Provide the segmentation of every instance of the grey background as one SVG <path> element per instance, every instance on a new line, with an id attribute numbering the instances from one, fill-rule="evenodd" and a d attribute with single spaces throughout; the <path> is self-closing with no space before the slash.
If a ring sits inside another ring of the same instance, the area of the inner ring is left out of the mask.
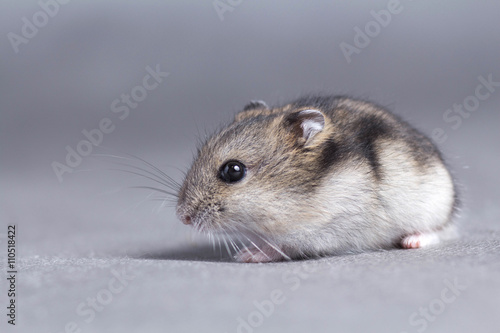
<path id="1" fill-rule="evenodd" d="M 66 323 L 74 321 L 82 332 L 236 332 L 239 318 L 246 319 L 257 311 L 255 303 L 268 301 L 273 290 L 281 291 L 285 300 L 251 330 L 258 332 L 362 332 L 417 332 L 425 327 L 409 320 L 421 307 L 438 306 L 448 282 L 456 281 L 466 288 L 436 316 L 426 321 L 425 332 L 499 332 L 498 309 L 500 305 L 499 149 L 500 91 L 494 91 L 456 130 L 442 118 L 445 111 L 474 93 L 480 75 L 500 82 L 500 3 L 492 1 L 401 1 L 402 10 L 348 64 L 339 46 L 342 41 L 354 45 L 355 27 L 364 28 L 373 18 L 369 11 L 387 9 L 387 1 L 272 1 L 242 1 L 220 19 L 211 1 L 74 1 L 64 5 L 16 54 L 7 36 L 10 31 L 20 35 L 24 17 L 31 19 L 41 8 L 37 1 L 0 2 L 0 105 L 1 193 L 0 230 L 2 277 L 5 273 L 7 224 L 17 224 L 18 276 L 18 314 L 16 328 L 6 324 L 7 284 L 3 277 L 0 292 L 2 330 L 25 332 L 64 332 Z M 440 145 L 459 181 L 464 206 L 459 221 L 463 235 L 459 241 L 429 249 L 367 253 L 300 262 L 253 265 L 235 263 L 175 219 L 173 208 L 149 199 L 151 192 L 128 187 L 152 184 L 143 178 L 108 169 L 121 168 L 112 157 L 89 156 L 60 184 L 51 167 L 53 161 L 64 162 L 68 145 L 74 148 L 84 137 L 81 130 L 97 128 L 100 119 L 109 118 L 117 126 L 92 153 L 120 155 L 134 154 L 154 164 L 180 182 L 199 140 L 232 117 L 250 99 L 262 99 L 274 105 L 309 92 L 345 94 L 366 98 L 387 106 L 429 135 L 436 128 L 443 128 L 448 138 Z M 171 74 L 122 121 L 111 110 L 111 102 L 141 84 L 148 65 Z M 114 272 L 124 270 L 134 278 L 88 323 L 77 312 L 78 305 L 108 289 Z"/>

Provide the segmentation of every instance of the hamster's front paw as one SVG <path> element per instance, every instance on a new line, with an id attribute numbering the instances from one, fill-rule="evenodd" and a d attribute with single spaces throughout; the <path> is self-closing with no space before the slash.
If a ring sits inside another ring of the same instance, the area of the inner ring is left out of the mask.
<path id="1" fill-rule="evenodd" d="M 268 246 L 262 246 L 258 248 L 254 246 L 250 246 L 245 248 L 241 250 L 235 255 L 235 259 L 239 262 L 252 263 L 259 263 L 277 261 L 281 261 L 285 259 L 283 255 L 278 252 L 274 249 Z"/>

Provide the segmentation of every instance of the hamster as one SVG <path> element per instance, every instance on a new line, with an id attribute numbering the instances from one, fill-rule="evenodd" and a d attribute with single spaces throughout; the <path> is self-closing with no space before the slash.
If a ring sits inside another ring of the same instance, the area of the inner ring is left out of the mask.
<path id="1" fill-rule="evenodd" d="M 458 236 L 453 220 L 457 205 L 456 187 L 439 151 L 427 137 L 385 109 L 372 103 L 341 96 L 306 96 L 285 105 L 271 108 L 261 101 L 253 101 L 237 114 L 233 122 L 210 137 L 200 149 L 179 190 L 176 211 L 177 215 L 182 222 L 212 236 L 228 238 L 236 253 L 235 260 L 242 262 L 268 262 L 391 248 L 397 246 L 407 249 L 429 246 Z"/>

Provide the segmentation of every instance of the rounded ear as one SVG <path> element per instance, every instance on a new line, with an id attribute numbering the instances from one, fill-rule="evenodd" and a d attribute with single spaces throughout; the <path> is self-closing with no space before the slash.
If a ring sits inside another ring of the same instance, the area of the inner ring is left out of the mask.
<path id="1" fill-rule="evenodd" d="M 290 114 L 286 117 L 286 121 L 290 127 L 293 134 L 297 136 L 304 144 L 306 146 L 310 145 L 315 135 L 323 130 L 325 125 L 325 118 L 322 112 L 314 109 L 309 109 L 296 112 Z"/>
<path id="2" fill-rule="evenodd" d="M 258 109 L 269 109 L 268 105 L 263 101 L 261 100 L 253 100 L 245 106 L 243 110 L 244 111 L 246 111 Z"/>
<path id="3" fill-rule="evenodd" d="M 264 101 L 258 100 L 253 100 L 245 106 L 244 109 L 235 116 L 235 121 L 238 122 L 244 119 L 245 119 L 262 114 L 268 114 L 270 110 L 268 106 Z"/>

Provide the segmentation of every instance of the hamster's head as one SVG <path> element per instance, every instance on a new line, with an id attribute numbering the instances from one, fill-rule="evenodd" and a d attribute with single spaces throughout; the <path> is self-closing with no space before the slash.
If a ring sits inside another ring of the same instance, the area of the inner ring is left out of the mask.
<path id="1" fill-rule="evenodd" d="M 329 126 L 329 121 L 320 110 L 301 107 L 296 110 L 291 104 L 281 108 L 270 109 L 261 101 L 249 103 L 243 111 L 236 115 L 234 122 L 209 138 L 201 148 L 185 178 L 178 195 L 177 214 L 182 223 L 192 225 L 200 231 L 230 233 L 234 232 L 259 234 L 263 235 L 284 232 L 290 228 L 285 223 L 296 218 L 307 204 L 307 196 L 321 180 L 321 155 L 327 139 L 326 130 Z"/>

